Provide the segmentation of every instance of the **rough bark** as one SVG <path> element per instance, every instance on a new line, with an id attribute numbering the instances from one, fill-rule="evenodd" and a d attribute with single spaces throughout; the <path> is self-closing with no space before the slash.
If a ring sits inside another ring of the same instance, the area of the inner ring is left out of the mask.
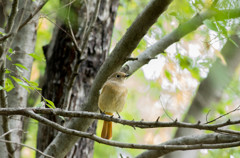
<path id="1" fill-rule="evenodd" d="M 88 39 L 86 48 L 84 52 L 87 58 L 83 60 L 81 64 L 75 81 L 69 97 L 70 105 L 68 109 L 75 110 L 80 110 L 82 109 L 81 105 L 84 103 L 95 76 L 99 68 L 105 59 L 106 54 L 108 53 L 112 34 L 113 26 L 118 5 L 118 0 L 108 1 L 110 0 L 102 0 L 96 22 Z M 45 82 L 43 86 L 43 96 L 54 102 L 55 106 L 61 108 L 65 106 L 63 104 L 66 98 L 65 96 L 64 87 L 73 72 L 73 66 L 76 62 L 77 55 L 71 39 L 67 34 L 57 27 L 56 26 L 52 41 L 44 50 L 46 58 L 47 64 L 45 76 Z M 93 153 L 93 141 L 83 138 L 81 138 L 73 147 L 67 157 L 92 157 Z M 39 124 L 38 141 L 37 148 L 43 151 L 58 133 L 56 131 L 49 127 Z M 72 10 L 77 14 L 79 20 L 76 28 L 72 21 L 73 31 L 77 34 L 76 38 L 77 40 L 81 41 L 82 33 L 81 31 L 77 33 L 77 29 L 82 31 L 85 23 L 86 10 L 84 5 L 80 9 L 73 6 Z M 90 16 L 94 12 L 96 1 L 89 1 L 89 6 Z M 63 22 L 59 22 L 59 26 L 65 30 L 69 31 L 68 25 Z M 92 133 L 95 133 L 96 127 L 96 122 L 87 130 Z M 63 157 L 68 153 L 66 152 L 55 154 L 56 157 Z M 61 121 L 59 118 L 52 117 L 48 118 L 57 122 Z"/>
<path id="2" fill-rule="evenodd" d="M 5 30 L 3 29 L 5 22 L 6 24 L 6 11 L 7 5 L 8 5 L 6 0 L 2 1 L 0 1 L 0 28 L 1 26 L 0 30 L 1 28 L 0 32 L 2 32 Z M 8 153 L 7 151 L 6 144 L 2 142 L 0 142 L 0 157 L 6 158 L 7 156 L 8 158 Z M 2 117 L 0 117 L 0 135 L 4 133 L 2 121 Z M 0 53 L 3 53 L 3 49 L 1 44 L 0 51 Z"/>
<path id="3" fill-rule="evenodd" d="M 10 46 L 15 53 L 11 55 L 12 61 L 7 61 L 6 67 L 12 71 L 11 75 L 16 77 L 17 70 L 15 65 L 12 65 L 17 63 L 21 64 L 26 67 L 29 71 L 23 69 L 23 77 L 30 79 L 31 70 L 32 64 L 33 59 L 27 54 L 33 53 L 35 48 L 36 34 L 36 29 L 38 20 L 34 19 L 30 23 L 26 25 L 12 37 L 6 42 L 11 42 L 11 46 Z M 7 93 L 8 107 L 14 108 L 21 107 L 26 107 L 27 103 L 27 94 L 28 94 L 27 90 L 22 87 L 13 81 L 15 88 L 11 91 Z M 22 20 L 23 20 L 37 7 L 37 1 L 30 1 L 26 4 L 24 0 L 20 0 L 18 8 L 19 12 L 18 12 L 15 20 L 14 21 L 13 30 L 17 28 Z M 22 131 L 23 125 L 22 120 L 23 120 L 22 116 L 13 116 L 9 118 L 9 129 L 18 129 L 11 133 L 11 140 L 15 142 L 21 143 L 21 140 L 23 135 Z M 20 151 L 21 147 L 13 144 L 14 153 L 13 157 L 17 158 L 20 157 Z M 21 20 L 21 11 L 25 10 L 24 14 Z M 2 134 L 2 130 L 0 128 L 0 135 Z M 0 151 L 2 151 L 2 147 L 4 148 L 4 146 L 1 146 Z M 0 157 L 5 157 L 6 156 L 1 155 Z M 26 12 L 26 10 L 26 6 L 28 8 Z"/>

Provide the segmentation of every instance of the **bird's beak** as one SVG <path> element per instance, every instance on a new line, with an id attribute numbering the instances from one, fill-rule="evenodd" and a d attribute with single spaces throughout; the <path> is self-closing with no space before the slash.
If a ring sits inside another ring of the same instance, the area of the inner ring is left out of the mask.
<path id="1" fill-rule="evenodd" d="M 131 75 L 127 74 L 124 76 L 126 78 L 130 76 Z"/>

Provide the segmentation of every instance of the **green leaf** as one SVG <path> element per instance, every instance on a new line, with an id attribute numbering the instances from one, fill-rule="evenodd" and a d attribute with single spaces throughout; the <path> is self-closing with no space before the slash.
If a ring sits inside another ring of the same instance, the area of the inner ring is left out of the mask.
<path id="1" fill-rule="evenodd" d="M 5 72 L 5 74 L 8 74 L 12 72 L 8 69 L 6 69 Z"/>
<path id="2" fill-rule="evenodd" d="M 172 77 L 171 73 L 167 70 L 165 70 L 165 76 L 166 76 L 168 80 L 172 82 Z"/>
<path id="3" fill-rule="evenodd" d="M 5 88 L 1 86 L 0 85 L 0 90 L 3 90 Z"/>
<path id="4" fill-rule="evenodd" d="M 14 52 L 12 48 L 9 48 L 8 52 L 12 54 L 14 53 Z"/>
<path id="5" fill-rule="evenodd" d="M 38 87 L 35 87 L 35 89 L 41 91 L 42 89 Z"/>
<path id="6" fill-rule="evenodd" d="M 44 107 L 45 106 L 45 102 L 43 101 L 42 101 L 35 106 L 37 107 Z"/>
<path id="7" fill-rule="evenodd" d="M 16 66 L 16 68 L 19 73 L 23 73 L 23 70 Z"/>
<path id="8" fill-rule="evenodd" d="M 15 77 L 10 75 L 12 79 L 13 77 L 14 81 L 18 83 L 18 82 L 22 82 L 21 79 Z"/>
<path id="9" fill-rule="evenodd" d="M 48 106 L 53 109 L 53 108 L 56 108 L 54 104 L 51 100 L 48 100 L 48 99 L 44 99 L 46 102 L 49 103 L 49 104 L 47 104 Z M 49 104 L 51 104 L 49 105 Z"/>
<path id="10" fill-rule="evenodd" d="M 17 63 L 15 64 L 14 65 L 20 68 L 22 68 L 28 71 L 30 70 L 21 64 Z"/>
<path id="11" fill-rule="evenodd" d="M 218 29 L 215 23 L 211 20 L 207 19 L 208 20 L 204 20 L 203 23 L 210 29 L 214 31 L 218 32 Z"/>
<path id="12" fill-rule="evenodd" d="M 175 17 L 178 15 L 176 12 L 175 12 L 173 11 L 168 14 Z"/>
<path id="13" fill-rule="evenodd" d="M 222 35 L 226 38 L 228 38 L 228 32 L 226 28 L 226 25 L 223 23 L 219 23 L 221 22 L 216 21 L 216 23 L 220 31 L 218 32 L 222 34 L 220 35 Z"/>
<path id="14" fill-rule="evenodd" d="M 11 91 L 14 87 L 15 88 L 12 82 L 9 78 L 6 78 L 5 81 L 5 88 L 4 88 L 7 92 Z"/>
<path id="15" fill-rule="evenodd" d="M 12 61 L 11 57 L 8 55 L 6 55 L 6 58 L 10 61 Z"/>
<path id="16" fill-rule="evenodd" d="M 182 69 L 188 68 L 187 69 L 192 65 L 191 63 L 192 61 L 190 60 L 192 59 L 186 56 L 182 56 L 181 54 L 177 54 L 176 56 L 176 60 L 177 58 L 179 60 L 179 64 Z"/>
<path id="17" fill-rule="evenodd" d="M 61 118 L 64 122 L 65 120 L 65 118 L 63 116 L 59 116 L 59 118 Z"/>
<path id="18" fill-rule="evenodd" d="M 15 82 L 25 89 L 29 92 L 31 91 L 29 90 L 34 90 L 34 88 L 30 86 L 26 83 L 24 82 L 20 79 L 13 76 L 10 77 L 13 78 Z"/>
<path id="19" fill-rule="evenodd" d="M 39 86 L 38 83 L 37 83 L 33 81 L 29 81 L 29 84 L 34 87 L 38 87 Z"/>
<path id="20" fill-rule="evenodd" d="M 30 81 L 26 78 L 22 76 L 22 77 L 26 83 L 27 82 L 30 86 L 32 88 L 38 90 L 43 90 L 37 86 L 39 86 L 37 82 L 31 81 Z"/>
<path id="21" fill-rule="evenodd" d="M 193 78 L 194 78 L 198 80 L 202 79 L 201 78 L 200 76 L 200 72 L 198 68 L 196 67 L 191 68 L 187 69 L 189 70 Z"/>
<path id="22" fill-rule="evenodd" d="M 42 57 L 34 53 L 29 53 L 31 54 L 27 54 L 32 57 L 36 60 L 43 61 L 45 61 L 44 57 Z"/>
<path id="23" fill-rule="evenodd" d="M 31 87 L 25 85 L 20 83 L 18 83 L 19 85 L 28 91 L 29 94 L 30 92 L 30 90 L 29 90 Z"/>

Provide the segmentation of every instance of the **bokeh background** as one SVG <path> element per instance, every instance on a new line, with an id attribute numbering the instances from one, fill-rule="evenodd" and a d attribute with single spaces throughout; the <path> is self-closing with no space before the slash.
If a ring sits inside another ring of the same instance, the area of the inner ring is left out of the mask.
<path id="1" fill-rule="evenodd" d="M 159 116 L 159 121 L 171 121 L 177 119 L 182 121 L 194 97 L 200 82 L 207 77 L 210 68 L 216 59 L 220 59 L 225 64 L 227 64 L 220 52 L 221 49 L 229 36 L 233 33 L 232 30 L 239 25 L 239 18 L 237 19 L 227 20 L 215 25 L 211 25 L 211 21 L 202 26 L 165 50 L 165 53 L 159 55 L 132 75 L 126 82 L 129 91 L 126 104 L 122 113 L 120 114 L 123 119 L 134 120 L 155 121 Z M 169 7 L 167 11 L 160 17 L 156 23 L 145 36 L 133 53 L 131 57 L 136 57 L 148 47 L 175 29 L 181 23 L 185 22 L 195 15 L 205 10 L 213 3 L 209 0 L 175 0 Z M 45 66 L 45 62 L 42 47 L 50 42 L 53 30 L 58 13 L 63 11 L 66 7 L 60 5 L 58 0 L 48 2 L 41 12 L 39 23 L 37 30 L 37 42 L 35 52 L 35 60 L 32 69 L 31 80 L 36 81 L 41 83 L 41 78 L 44 74 Z M 118 124 L 113 124 L 113 140 L 131 143 L 158 144 L 171 139 L 177 128 L 136 129 Z M 114 31 L 111 44 L 111 50 L 116 44 L 136 17 L 148 3 L 148 0 L 120 0 L 120 3 L 115 23 Z M 199 112 L 206 114 L 211 110 L 209 115 L 209 119 L 214 118 L 225 113 L 239 105 L 239 95 L 240 90 L 239 77 L 240 69 L 238 68 L 231 82 L 225 90 L 220 102 Z M 108 157 L 112 158 L 121 157 L 133 157 L 144 151 L 142 150 L 117 148 L 97 143 L 95 143 L 94 158 L 99 158 Z M 231 148 L 233 149 L 213 150 L 199 150 L 199 157 L 205 158 L 222 157 L 226 157 L 235 158 L 240 157 L 238 153 L 239 148 Z M 37 121 L 30 120 L 27 130 L 26 144 L 36 148 Z M 219 9 L 235 8 L 240 6 L 238 0 L 224 0 L 220 2 Z M 40 97 L 33 92 L 29 96 L 28 106 L 37 106 L 40 102 Z M 35 152 L 27 148 L 22 148 L 22 158 L 35 157 Z M 102 125 L 102 121 L 98 121 L 97 135 L 100 135 Z M 234 113 L 231 117 L 237 117 Z M 198 121 L 192 118 L 192 122 Z"/>

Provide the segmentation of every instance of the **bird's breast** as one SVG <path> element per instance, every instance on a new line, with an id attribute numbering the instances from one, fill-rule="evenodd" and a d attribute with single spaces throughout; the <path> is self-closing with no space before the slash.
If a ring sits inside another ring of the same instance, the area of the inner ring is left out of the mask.
<path id="1" fill-rule="evenodd" d="M 123 85 L 125 84 L 114 82 L 106 82 L 103 87 L 101 93 L 99 97 L 98 105 L 100 109 L 104 112 L 112 112 L 110 113 L 117 112 L 121 112 L 125 103 L 126 98 L 127 94 L 127 88 Z"/>

